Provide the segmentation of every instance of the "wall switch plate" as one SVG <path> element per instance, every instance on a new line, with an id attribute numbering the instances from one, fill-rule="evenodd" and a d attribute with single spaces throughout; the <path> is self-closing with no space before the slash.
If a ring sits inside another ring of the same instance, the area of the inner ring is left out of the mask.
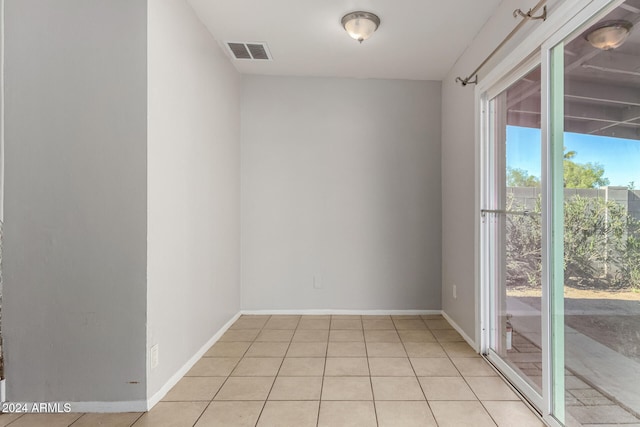
<path id="1" fill-rule="evenodd" d="M 152 369 L 157 367 L 159 363 L 159 348 L 157 343 L 150 348 L 150 368 Z"/>
<path id="2" fill-rule="evenodd" d="M 314 275 L 313 280 L 313 288 L 316 289 L 323 289 L 323 286 L 322 281 L 320 276 L 316 275 Z"/>
<path id="3" fill-rule="evenodd" d="M 453 295 L 453 299 L 457 299 L 457 287 L 454 283 L 452 287 Z"/>

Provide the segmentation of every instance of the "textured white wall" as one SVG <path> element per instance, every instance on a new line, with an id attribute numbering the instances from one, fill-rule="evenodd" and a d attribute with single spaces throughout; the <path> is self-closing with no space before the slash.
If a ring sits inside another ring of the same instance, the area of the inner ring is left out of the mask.
<path id="1" fill-rule="evenodd" d="M 8 401 L 144 401 L 146 392 L 145 338 L 146 304 L 146 70 L 146 0 L 85 1 L 81 0 L 9 0 L 5 1 L 6 70 L 5 196 L 3 328 Z"/>
<path id="2" fill-rule="evenodd" d="M 242 307 L 247 310 L 268 309 L 439 309 L 441 305 L 441 265 L 440 82 L 244 76 L 242 98 L 242 189 L 241 193 L 242 255 Z"/>
<path id="3" fill-rule="evenodd" d="M 149 372 L 148 395 L 153 396 L 240 308 L 239 257 L 239 189 L 240 77 L 185 0 L 149 0 L 148 83 L 149 87 L 148 160 L 148 346 L 159 344 L 159 366 Z"/>

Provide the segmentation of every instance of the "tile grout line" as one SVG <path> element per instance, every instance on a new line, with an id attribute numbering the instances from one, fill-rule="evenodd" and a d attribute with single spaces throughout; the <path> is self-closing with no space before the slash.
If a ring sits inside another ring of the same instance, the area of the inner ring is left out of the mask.
<path id="1" fill-rule="evenodd" d="M 263 330 L 264 326 L 260 330 L 260 331 L 243 352 L 238 361 L 231 371 L 229 373 L 212 398 L 205 407 L 204 409 L 195 421 L 192 427 L 195 427 L 209 407 L 214 402 L 215 398 L 219 393 L 222 389 L 233 372 L 244 358 L 246 354 L 251 346 L 255 341 L 257 337 Z M 205 356 L 203 354 L 202 360 Z M 242 318 L 241 316 L 238 320 Z"/>
<path id="2" fill-rule="evenodd" d="M 378 414 L 375 395 L 374 393 L 372 377 L 369 359 L 367 344 L 366 336 L 364 328 L 364 324 L 361 318 L 361 323 L 362 327 L 365 352 L 365 357 L 367 362 L 367 366 L 369 374 L 370 385 L 372 394 L 372 401 L 374 409 L 374 415 L 376 420 L 376 424 L 378 427 L 380 423 L 378 418 Z"/>

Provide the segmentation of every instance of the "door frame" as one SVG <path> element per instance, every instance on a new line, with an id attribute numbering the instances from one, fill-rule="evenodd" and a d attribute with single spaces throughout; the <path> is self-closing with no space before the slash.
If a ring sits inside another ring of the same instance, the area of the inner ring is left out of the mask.
<path id="1" fill-rule="evenodd" d="M 499 370 L 505 373 L 516 388 L 537 408 L 548 425 L 558 427 L 563 425 L 556 417 L 564 418 L 564 392 L 563 382 L 554 381 L 554 368 L 556 376 L 564 375 L 564 365 L 563 352 L 552 359 L 551 347 L 555 344 L 551 333 L 554 323 L 551 313 L 552 304 L 561 302 L 562 292 L 553 292 L 553 273 L 552 269 L 554 237 L 551 232 L 553 225 L 553 215 L 558 213 L 551 202 L 553 197 L 552 184 L 548 177 L 553 171 L 549 169 L 553 155 L 550 148 L 551 102 L 550 96 L 551 60 L 552 49 L 576 31 L 596 21 L 624 2 L 624 0 L 566 0 L 551 10 L 547 21 L 534 30 L 523 40 L 479 82 L 475 89 L 476 126 L 475 163 L 476 171 L 475 196 L 476 222 L 475 226 L 476 258 L 476 339 L 481 355 L 488 355 L 490 343 L 491 293 L 492 287 L 487 265 L 491 261 L 481 211 L 486 206 L 487 190 L 491 183 L 486 166 L 490 156 L 489 111 L 489 101 L 540 63 L 541 69 L 541 128 L 542 160 L 541 179 L 542 201 L 542 305 L 541 310 L 542 326 L 543 359 L 542 399 L 538 398 L 536 392 L 505 363 L 491 359 Z"/>

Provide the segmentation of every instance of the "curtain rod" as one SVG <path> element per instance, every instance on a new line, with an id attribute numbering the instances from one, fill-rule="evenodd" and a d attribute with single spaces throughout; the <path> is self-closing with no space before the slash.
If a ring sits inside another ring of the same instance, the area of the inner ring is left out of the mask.
<path id="1" fill-rule="evenodd" d="M 465 78 L 457 77 L 455 81 L 460 82 L 462 86 L 466 86 L 469 84 L 478 84 L 478 71 L 483 68 L 508 41 L 512 39 L 515 34 L 521 29 L 524 24 L 530 20 L 541 20 L 545 21 L 547 17 L 547 9 L 546 5 L 543 7 L 547 0 L 540 0 L 537 5 L 525 13 L 520 9 L 516 9 L 513 13 L 514 18 L 521 17 L 522 19 L 519 23 L 505 38 L 486 58 L 469 76 Z M 542 7 L 543 10 L 541 14 L 537 16 L 532 16 Z M 475 76 L 474 80 L 470 79 Z"/>

